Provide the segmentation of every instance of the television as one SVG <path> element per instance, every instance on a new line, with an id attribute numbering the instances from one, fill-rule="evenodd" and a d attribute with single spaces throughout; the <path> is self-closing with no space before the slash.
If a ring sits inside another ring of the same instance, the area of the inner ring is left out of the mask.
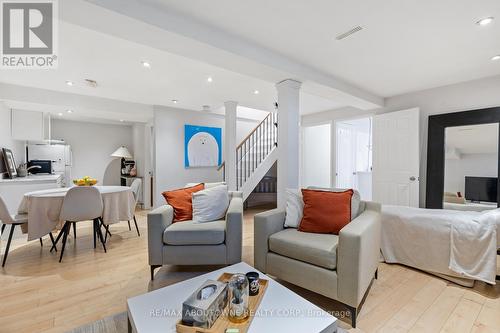
<path id="1" fill-rule="evenodd" d="M 497 202 L 497 194 L 498 178 L 490 177 L 475 177 L 465 176 L 465 198 L 473 202 Z"/>

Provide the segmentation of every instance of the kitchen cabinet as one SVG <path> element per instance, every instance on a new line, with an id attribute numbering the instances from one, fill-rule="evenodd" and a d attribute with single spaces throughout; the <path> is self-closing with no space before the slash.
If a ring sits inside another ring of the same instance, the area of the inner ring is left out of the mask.
<path id="1" fill-rule="evenodd" d="M 12 139 L 24 141 L 37 141 L 50 140 L 50 114 L 36 111 L 19 110 L 13 109 L 11 112 L 11 131 Z"/>

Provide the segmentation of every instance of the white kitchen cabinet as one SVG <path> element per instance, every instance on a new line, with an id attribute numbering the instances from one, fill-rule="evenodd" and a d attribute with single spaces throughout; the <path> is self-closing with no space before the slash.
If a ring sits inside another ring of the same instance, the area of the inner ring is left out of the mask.
<path id="1" fill-rule="evenodd" d="M 50 140 L 50 114 L 36 111 L 18 110 L 13 109 L 11 115 L 11 132 L 13 140 L 30 141 Z"/>

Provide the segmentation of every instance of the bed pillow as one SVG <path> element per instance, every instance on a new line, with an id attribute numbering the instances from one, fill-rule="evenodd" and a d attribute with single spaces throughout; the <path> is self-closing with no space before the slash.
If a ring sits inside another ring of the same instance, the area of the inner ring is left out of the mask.
<path id="1" fill-rule="evenodd" d="M 338 235 L 341 229 L 351 221 L 351 201 L 353 194 L 353 190 L 349 190 L 342 192 L 335 192 L 316 190 L 302 189 L 304 205 L 303 216 L 298 230 L 303 232 L 318 233 L 325 233 Z"/>
<path id="2" fill-rule="evenodd" d="M 229 201 L 228 185 L 218 185 L 218 186 L 207 188 L 192 194 L 193 220 L 197 222 L 209 222 L 223 219 L 229 206 Z"/>
<path id="3" fill-rule="evenodd" d="M 162 194 L 169 205 L 173 206 L 174 213 L 174 217 L 173 222 L 178 222 L 183 221 L 192 220 L 192 194 L 196 192 L 200 191 L 204 189 L 204 184 L 199 184 L 194 186 L 175 190 L 162 192 Z"/>
<path id="4" fill-rule="evenodd" d="M 301 191 L 294 189 L 286 189 L 286 194 L 287 198 L 286 205 L 286 214 L 284 226 L 292 228 L 298 228 L 303 216 L 303 210 L 304 204 Z"/>

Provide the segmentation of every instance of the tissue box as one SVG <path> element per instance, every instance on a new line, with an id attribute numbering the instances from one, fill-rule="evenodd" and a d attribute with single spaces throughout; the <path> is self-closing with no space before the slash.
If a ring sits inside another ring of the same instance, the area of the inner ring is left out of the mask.
<path id="1" fill-rule="evenodd" d="M 182 313 L 182 322 L 184 325 L 204 328 L 210 328 L 222 313 L 227 303 L 228 295 L 228 290 L 227 283 L 212 280 L 208 280 L 202 284 L 187 300 L 183 302 Z"/>

